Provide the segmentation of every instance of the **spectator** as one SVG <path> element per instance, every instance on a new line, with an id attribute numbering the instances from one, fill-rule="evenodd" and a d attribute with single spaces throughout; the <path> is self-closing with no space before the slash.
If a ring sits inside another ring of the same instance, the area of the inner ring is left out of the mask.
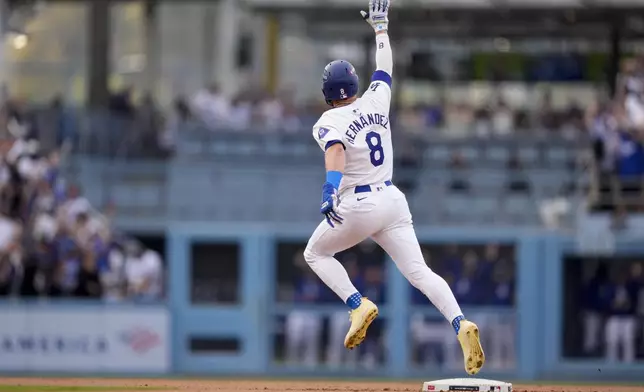
<path id="1" fill-rule="evenodd" d="M 21 229 L 20 224 L 3 215 L 0 215 L 0 252 L 6 252 L 13 244 Z"/>
<path id="2" fill-rule="evenodd" d="M 36 140 L 22 138 L 0 147 L 5 152 L 0 168 L 0 295 L 18 295 L 32 297 L 46 295 L 63 297 L 76 296 L 99 298 L 103 295 L 102 276 L 109 267 L 109 255 L 112 235 L 108 219 L 96 212 L 88 201 L 73 184 L 68 187 L 67 192 L 60 192 L 64 182 L 59 171 L 60 154 L 54 150 L 46 156 L 41 153 L 41 147 Z M 139 256 L 141 260 L 139 270 L 142 281 L 137 283 L 130 279 L 132 296 L 154 299 L 162 295 L 161 261 L 159 255 L 149 250 L 142 250 Z M 130 266 L 130 277 L 136 274 L 135 269 Z M 121 263 L 121 270 L 125 269 L 127 263 Z"/>
<path id="3" fill-rule="evenodd" d="M 283 125 L 284 115 L 284 106 L 275 94 L 266 94 L 260 101 L 257 109 L 260 122 L 260 124 L 268 130 L 278 130 Z"/>
<path id="4" fill-rule="evenodd" d="M 559 124 L 558 120 L 558 116 L 553 106 L 552 101 L 552 94 L 550 91 L 546 91 L 543 96 L 541 104 L 537 114 L 537 125 L 542 129 L 548 131 L 556 130 Z"/>
<path id="5" fill-rule="evenodd" d="M 38 116 L 38 125 L 37 129 L 38 133 L 36 136 L 42 147 L 43 151 L 48 152 L 53 151 L 61 146 L 66 142 L 74 144 L 76 136 L 76 124 L 74 116 L 71 110 L 66 106 L 62 96 L 57 94 L 51 101 L 48 107 Z"/>
<path id="6" fill-rule="evenodd" d="M 492 277 L 491 298 L 488 300 L 490 305 L 508 307 L 508 308 L 514 305 L 514 295 L 515 291 L 514 284 L 515 278 L 513 272 L 513 266 L 507 264 L 499 261 L 495 266 Z"/>
<path id="7" fill-rule="evenodd" d="M 211 85 L 198 91 L 192 101 L 192 109 L 198 120 L 211 130 L 226 125 L 230 114 L 230 103 L 228 99 L 220 90 L 216 84 L 211 84 Z"/>
<path id="8" fill-rule="evenodd" d="M 183 97 L 179 97 L 174 100 L 173 110 L 166 122 L 163 132 L 160 133 L 158 142 L 160 147 L 164 150 L 169 153 L 173 152 L 176 146 L 178 136 L 181 129 L 185 129 L 193 120 L 193 116 L 189 106 Z"/>
<path id="9" fill-rule="evenodd" d="M 568 105 L 568 107 L 564 116 L 564 122 L 562 125 L 562 131 L 565 136 L 571 139 L 573 139 L 580 134 L 584 127 L 584 112 L 578 102 L 574 100 L 571 100 Z"/>
<path id="10" fill-rule="evenodd" d="M 424 110 L 425 126 L 432 128 L 440 128 L 444 126 L 444 112 L 445 102 L 440 102 L 442 103 L 427 106 Z"/>
<path id="11" fill-rule="evenodd" d="M 298 132 L 303 129 L 302 120 L 301 122 L 300 117 L 298 114 L 298 110 L 291 98 L 283 100 L 283 127 L 285 132 L 289 132 L 291 133 Z"/>
<path id="12" fill-rule="evenodd" d="M 0 254 L 0 297 L 4 297 L 8 296 L 12 293 L 14 284 L 16 277 L 16 268 L 6 253 L 2 253 L 4 254 Z"/>
<path id="13" fill-rule="evenodd" d="M 231 106 L 230 121 L 230 125 L 233 130 L 246 130 L 250 128 L 252 122 L 253 108 L 252 102 L 242 95 L 238 95 L 233 101 Z"/>
<path id="14" fill-rule="evenodd" d="M 91 250 L 84 250 L 82 253 L 82 260 L 78 277 L 78 283 L 74 294 L 76 297 L 87 298 L 92 298 L 97 299 L 102 297 L 102 289 L 97 266 L 95 253 Z"/>
<path id="15" fill-rule="evenodd" d="M 506 185 L 506 189 L 510 192 L 521 193 L 526 193 L 530 191 L 530 185 L 528 181 L 524 170 L 523 165 L 518 156 L 519 155 L 513 154 L 508 160 L 507 164 L 507 168 L 509 172 L 509 177 Z"/>
<path id="16" fill-rule="evenodd" d="M 29 131 L 29 125 L 24 105 L 17 101 L 10 98 L 5 104 L 6 126 L 6 132 L 4 136 L 8 138 L 26 138 Z"/>
<path id="17" fill-rule="evenodd" d="M 83 213 L 88 214 L 92 208 L 90 203 L 86 198 L 82 196 L 80 188 L 74 184 L 70 184 L 68 187 L 65 201 L 58 210 L 59 221 L 67 227 L 73 227 L 76 223 L 78 214 Z"/>
<path id="18" fill-rule="evenodd" d="M 408 107 L 406 108 L 402 108 L 399 112 L 398 123 L 402 131 L 410 135 L 423 135 L 424 128 L 423 119 L 420 107 Z"/>
<path id="19" fill-rule="evenodd" d="M 607 287 L 606 292 L 607 308 L 608 318 L 605 329 L 606 354 L 609 361 L 614 362 L 623 361 L 621 362 L 631 363 L 635 361 L 636 326 L 636 319 L 637 301 L 639 286 L 635 284 L 625 271 L 618 271 L 613 278 Z"/>
<path id="20" fill-rule="evenodd" d="M 486 245 L 484 250 L 484 254 L 480 268 L 480 279 L 483 281 L 493 281 L 494 271 L 499 267 L 497 267 L 501 262 L 499 245 L 495 243 L 491 243 Z"/>
<path id="21" fill-rule="evenodd" d="M 79 285 L 79 275 L 81 264 L 81 260 L 82 256 L 80 251 L 72 241 L 64 241 L 60 250 L 61 255 L 54 270 L 54 275 L 53 282 L 49 295 L 56 297 L 68 297 L 73 296 Z"/>
<path id="22" fill-rule="evenodd" d="M 599 354 L 600 333 L 602 322 L 602 299 L 600 293 L 605 289 L 608 271 L 604 264 L 599 264 L 584 277 L 581 307 L 583 312 L 584 339 L 583 348 L 585 354 L 590 355 Z"/>
<path id="23" fill-rule="evenodd" d="M 492 127 L 495 136 L 506 136 L 514 132 L 514 115 L 512 111 L 503 99 L 499 99 L 493 111 L 492 122 Z"/>
<path id="24" fill-rule="evenodd" d="M 109 109 L 112 114 L 122 118 L 134 118 L 136 110 L 132 101 L 132 87 L 126 87 L 121 90 L 115 93 L 110 96 L 109 105 Z"/>
<path id="25" fill-rule="evenodd" d="M 451 191 L 456 192 L 460 192 L 465 193 L 470 191 L 470 184 L 467 180 L 467 170 L 468 166 L 467 162 L 463 156 L 458 150 L 451 155 L 449 165 L 451 172 L 452 176 L 449 187 Z"/>
<path id="26" fill-rule="evenodd" d="M 104 264 L 100 270 L 99 276 L 103 292 L 103 298 L 109 302 L 117 302 L 123 300 L 126 296 L 125 254 L 121 245 L 117 242 L 112 242 L 106 250 Z"/>
<path id="27" fill-rule="evenodd" d="M 634 129 L 640 131 L 644 129 L 644 59 L 640 56 L 639 58 L 626 62 L 622 82 L 622 88 L 624 107 L 629 125 Z"/>
<path id="28" fill-rule="evenodd" d="M 138 124 L 135 130 L 130 135 L 130 143 L 143 148 L 143 153 L 147 156 L 151 155 L 153 156 L 157 154 L 159 145 L 158 142 L 162 124 L 162 115 L 151 95 L 148 93 L 143 96 L 141 104 L 136 114 Z"/>
<path id="29" fill-rule="evenodd" d="M 460 103 L 449 106 L 446 111 L 446 116 L 445 120 L 449 136 L 456 137 L 464 137 L 471 136 L 472 132 L 473 117 L 474 113 L 470 106 L 465 103 Z"/>
<path id="30" fill-rule="evenodd" d="M 127 286 L 128 297 L 140 301 L 152 301 L 160 299 L 162 294 L 162 283 L 163 279 L 161 258 L 155 251 L 148 249 L 144 249 L 141 244 L 133 240 L 129 240 L 125 247 L 125 274 Z"/>
<path id="31" fill-rule="evenodd" d="M 642 203 L 642 182 L 644 179 L 644 148 L 638 138 L 632 133 L 625 131 L 619 131 L 619 148 L 617 154 L 617 171 L 619 184 L 617 193 L 619 196 L 617 200 L 618 210 L 623 211 L 629 206 L 641 207 Z"/>
<path id="32" fill-rule="evenodd" d="M 458 302 L 464 306 L 469 305 L 476 305 L 481 303 L 484 297 L 483 284 L 478 278 L 479 262 L 476 254 L 472 251 L 468 251 L 463 258 L 463 268 L 462 275 L 455 278 L 453 285 L 453 290 Z"/>
<path id="33" fill-rule="evenodd" d="M 514 362 L 516 349 L 515 344 L 515 331 L 514 327 L 515 323 L 512 315 L 501 313 L 495 313 L 489 312 L 484 319 L 486 323 L 485 333 L 488 336 L 490 357 L 490 366 L 497 369 L 510 368 Z M 488 300 L 490 305 L 509 308 L 514 304 L 514 284 L 513 267 L 501 262 L 497 262 L 494 269 L 490 287 L 490 297 Z"/>
<path id="34" fill-rule="evenodd" d="M 320 341 L 322 330 L 322 320 L 320 316 L 304 309 L 298 309 L 289 313 L 286 319 L 285 331 L 286 341 L 286 359 L 290 364 L 302 363 L 306 366 L 313 368 L 318 364 L 319 359 Z M 319 278 L 309 269 L 303 269 L 303 274 L 296 284 L 295 289 L 294 302 L 301 305 L 316 303 L 320 301 L 323 291 L 323 285 Z"/>
<path id="35" fill-rule="evenodd" d="M 492 133 L 493 129 L 491 114 L 488 108 L 483 107 L 476 110 L 474 114 L 473 125 L 476 135 L 480 137 L 488 137 Z"/>

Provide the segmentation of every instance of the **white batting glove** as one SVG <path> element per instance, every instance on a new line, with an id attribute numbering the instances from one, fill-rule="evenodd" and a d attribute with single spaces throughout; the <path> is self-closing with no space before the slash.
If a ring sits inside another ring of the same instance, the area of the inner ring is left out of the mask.
<path id="1" fill-rule="evenodd" d="M 369 0 L 368 11 L 369 12 L 361 11 L 360 12 L 364 20 L 368 22 L 374 29 L 376 33 L 387 30 L 389 21 L 388 18 L 388 13 L 390 4 L 390 0 Z"/>

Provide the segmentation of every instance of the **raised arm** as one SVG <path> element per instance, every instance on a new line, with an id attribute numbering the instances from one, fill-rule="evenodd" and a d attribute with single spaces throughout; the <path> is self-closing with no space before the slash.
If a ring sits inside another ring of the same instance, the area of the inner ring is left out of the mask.
<path id="1" fill-rule="evenodd" d="M 371 83 L 364 96 L 370 98 L 380 107 L 387 112 L 389 111 L 391 96 L 391 89 L 393 70 L 393 59 L 392 50 L 388 34 L 388 22 L 389 0 L 369 0 L 369 12 L 361 11 L 362 18 L 371 25 L 376 34 L 376 70 L 372 76 Z M 384 83 L 387 87 L 380 87 Z"/>
<path id="2" fill-rule="evenodd" d="M 376 56 L 376 71 L 382 71 L 386 73 L 391 77 L 393 73 L 393 58 L 392 51 L 387 29 L 376 33 L 376 41 L 377 45 Z"/>

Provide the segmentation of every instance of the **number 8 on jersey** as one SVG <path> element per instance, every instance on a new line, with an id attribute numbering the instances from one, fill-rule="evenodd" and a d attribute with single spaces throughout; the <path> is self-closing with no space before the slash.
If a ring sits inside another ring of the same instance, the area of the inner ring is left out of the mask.
<path id="1" fill-rule="evenodd" d="M 368 146 L 370 150 L 370 158 L 372 165 L 376 167 L 382 165 L 384 161 L 384 151 L 382 145 L 382 140 L 380 136 L 377 132 L 372 131 L 366 134 L 366 141 Z"/>

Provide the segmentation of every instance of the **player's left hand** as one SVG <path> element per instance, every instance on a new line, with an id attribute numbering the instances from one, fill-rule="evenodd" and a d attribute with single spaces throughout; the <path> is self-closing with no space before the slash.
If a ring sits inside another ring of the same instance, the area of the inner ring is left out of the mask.
<path id="1" fill-rule="evenodd" d="M 343 218 L 338 214 L 337 209 L 340 203 L 338 195 L 338 192 L 331 183 L 327 182 L 323 185 L 322 202 L 321 206 L 320 211 L 326 218 L 327 222 L 331 227 L 335 227 L 335 224 L 343 224 Z"/>
<path id="2" fill-rule="evenodd" d="M 375 32 L 386 31 L 388 28 L 389 19 L 388 18 L 388 13 L 390 5 L 390 0 L 369 0 L 368 7 L 368 11 L 360 11 L 362 17 L 366 21 L 373 27 Z"/>

